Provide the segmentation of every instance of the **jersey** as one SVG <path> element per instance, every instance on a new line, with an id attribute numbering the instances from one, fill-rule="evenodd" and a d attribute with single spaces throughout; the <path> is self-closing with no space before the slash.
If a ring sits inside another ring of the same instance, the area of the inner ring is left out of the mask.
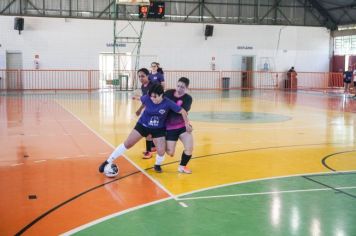
<path id="1" fill-rule="evenodd" d="M 352 76 L 353 72 L 351 71 L 346 71 L 342 74 L 344 74 L 344 82 L 351 82 L 352 78 Z"/>
<path id="2" fill-rule="evenodd" d="M 142 96 L 148 94 L 149 89 L 152 87 L 153 83 L 149 81 L 148 85 L 147 83 L 146 86 L 143 84 L 141 86 Z"/>
<path id="3" fill-rule="evenodd" d="M 164 78 L 163 74 L 159 73 L 155 73 L 157 74 L 149 74 L 148 78 L 150 82 L 155 83 L 159 83 L 160 85 L 163 81 L 164 83 Z"/>
<path id="4" fill-rule="evenodd" d="M 174 102 L 179 106 L 183 108 L 188 112 L 190 110 L 192 102 L 192 97 L 188 94 L 184 94 L 184 95 L 180 97 L 176 97 L 174 94 L 176 90 L 174 89 L 170 89 L 172 90 L 167 90 L 165 93 L 165 97 L 168 98 Z M 166 129 L 169 130 L 179 129 L 180 128 L 185 127 L 185 123 L 183 118 L 181 114 L 172 112 L 169 112 L 166 123 Z"/>
<path id="5" fill-rule="evenodd" d="M 141 97 L 141 101 L 142 103 L 145 107 L 145 109 L 138 122 L 139 123 L 146 127 L 155 129 L 160 128 L 165 128 L 166 126 L 166 121 L 168 113 L 171 111 L 176 113 L 181 111 L 182 108 L 169 99 L 164 97 L 160 104 L 154 104 L 148 95 L 145 95 Z"/>

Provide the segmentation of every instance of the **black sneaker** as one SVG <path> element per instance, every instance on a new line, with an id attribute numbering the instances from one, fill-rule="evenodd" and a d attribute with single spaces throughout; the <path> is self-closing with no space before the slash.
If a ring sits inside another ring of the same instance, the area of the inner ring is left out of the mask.
<path id="1" fill-rule="evenodd" d="M 108 161 L 106 161 L 102 163 L 99 167 L 99 172 L 102 173 L 104 172 L 104 169 L 107 164 L 109 164 Z"/>
<path id="2" fill-rule="evenodd" d="M 154 165 L 154 168 L 155 172 L 160 173 L 162 173 L 162 170 L 161 165 Z"/>

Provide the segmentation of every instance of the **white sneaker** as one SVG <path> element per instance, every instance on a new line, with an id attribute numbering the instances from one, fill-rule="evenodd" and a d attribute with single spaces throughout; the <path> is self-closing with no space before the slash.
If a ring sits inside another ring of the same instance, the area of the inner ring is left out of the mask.
<path id="1" fill-rule="evenodd" d="M 191 174 L 192 174 L 192 172 L 187 166 L 183 166 L 179 165 L 178 170 L 180 173 Z"/>

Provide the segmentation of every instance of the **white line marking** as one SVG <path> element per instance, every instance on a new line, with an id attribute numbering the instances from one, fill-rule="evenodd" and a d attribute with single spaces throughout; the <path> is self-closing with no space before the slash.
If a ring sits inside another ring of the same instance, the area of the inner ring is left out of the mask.
<path id="1" fill-rule="evenodd" d="M 186 208 L 189 206 L 187 205 L 183 202 L 179 202 L 180 205 Z"/>
<path id="2" fill-rule="evenodd" d="M 65 156 L 66 157 L 57 157 L 57 159 L 68 159 L 73 157 L 69 157 Z"/>
<path id="3" fill-rule="evenodd" d="M 25 163 L 16 163 L 18 164 L 13 164 L 11 165 L 12 167 L 22 165 Z"/>
<path id="4" fill-rule="evenodd" d="M 36 160 L 38 161 L 34 161 L 34 163 L 38 163 L 48 161 L 46 160 Z"/>
<path id="5" fill-rule="evenodd" d="M 325 172 L 307 173 L 299 174 L 283 176 L 278 176 L 263 178 L 256 179 L 244 181 L 239 181 L 231 183 L 213 186 L 196 190 L 189 192 L 183 193 L 176 196 L 178 200 L 182 196 L 188 195 L 209 190 L 226 187 L 228 186 L 237 185 L 254 182 L 268 180 L 279 179 L 293 177 L 307 176 L 320 175 L 330 175 L 346 173 L 355 172 L 355 170 L 351 170 L 349 171 L 329 172 Z"/>
<path id="6" fill-rule="evenodd" d="M 100 153 L 97 154 L 101 155 L 107 155 L 111 153 L 108 152 L 104 152 Z"/>
<path id="7" fill-rule="evenodd" d="M 154 183 L 158 186 L 170 196 L 175 199 L 176 199 L 176 196 L 167 189 L 164 186 L 151 176 L 144 170 L 134 162 L 125 155 L 122 155 L 123 157 L 139 170 Z M 95 131 L 80 119 L 80 118 L 70 111 L 56 101 L 55 102 L 66 111 L 69 113 L 79 121 L 85 126 L 106 144 L 114 149 L 117 148 L 107 141 L 102 137 Z"/>
<path id="8" fill-rule="evenodd" d="M 330 188 L 308 189 L 295 190 L 279 191 L 266 192 L 254 193 L 244 193 L 238 194 L 224 195 L 204 196 L 199 197 L 183 198 L 178 198 L 178 200 L 193 200 L 204 199 L 221 198 L 234 197 L 247 196 L 266 195 L 278 194 L 289 193 L 307 192 L 324 191 L 334 191 L 334 189 L 356 189 L 356 186 L 352 186 L 348 187 L 344 187 Z"/>
<path id="9" fill-rule="evenodd" d="M 105 221 L 115 217 L 118 216 L 134 211 L 142 208 L 160 203 L 168 200 L 172 199 L 172 197 L 168 197 L 168 198 L 161 199 L 156 201 L 144 204 L 118 212 L 93 221 L 66 232 L 60 235 L 62 236 L 66 236 L 71 235 L 87 228 L 96 224 L 98 224 Z"/>

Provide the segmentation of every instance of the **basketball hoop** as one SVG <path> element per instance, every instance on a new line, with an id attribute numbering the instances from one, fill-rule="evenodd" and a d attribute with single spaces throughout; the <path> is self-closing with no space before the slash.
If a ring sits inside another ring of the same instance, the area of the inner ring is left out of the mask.
<path id="1" fill-rule="evenodd" d="M 150 0 L 116 0 L 116 4 L 129 5 L 148 5 L 150 4 Z"/>

